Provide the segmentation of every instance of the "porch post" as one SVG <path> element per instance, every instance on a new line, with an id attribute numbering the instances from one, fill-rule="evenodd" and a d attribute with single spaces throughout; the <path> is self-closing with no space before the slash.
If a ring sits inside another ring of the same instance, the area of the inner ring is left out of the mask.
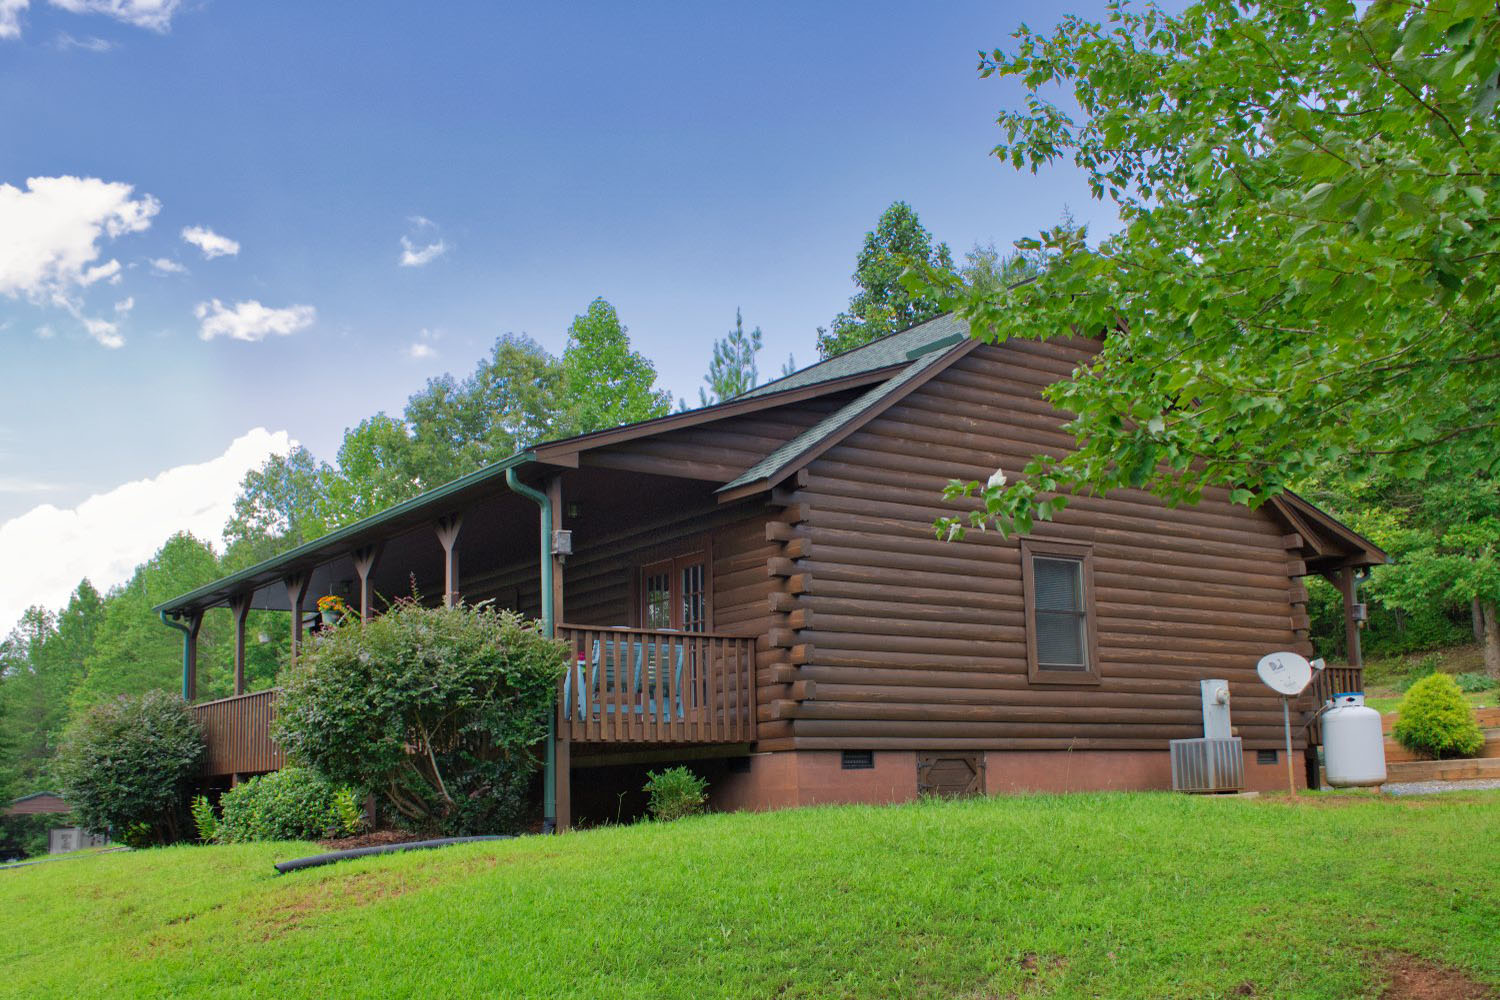
<path id="1" fill-rule="evenodd" d="M 360 580 L 360 596 L 359 611 L 361 628 L 363 628 L 370 612 L 370 597 L 369 578 L 378 561 L 383 546 L 378 543 L 356 549 L 353 554 L 354 565 Z"/>
<path id="2" fill-rule="evenodd" d="M 561 700 L 554 708 L 554 773 L 555 822 L 557 831 L 567 831 L 571 826 L 570 746 L 567 727 L 559 715 Z M 565 557 L 556 552 L 551 538 L 546 538 L 543 543 L 551 553 L 553 621 L 557 623 L 565 622 L 564 601 L 564 573 Z M 562 477 L 559 473 L 549 481 L 547 489 L 547 504 L 551 514 L 551 526 L 555 531 L 564 528 L 563 518 Z M 570 661 L 566 668 L 571 671 L 574 666 Z"/>
<path id="3" fill-rule="evenodd" d="M 444 598 L 445 606 L 450 608 L 456 605 L 461 597 L 458 592 L 459 576 L 458 554 L 456 544 L 462 523 L 462 514 L 452 514 L 439 519 L 435 525 L 439 541 L 445 551 L 445 587 Z"/>
<path id="4" fill-rule="evenodd" d="M 303 635 L 303 606 L 310 582 L 310 572 L 303 572 L 286 577 L 283 581 L 286 589 L 292 619 L 291 633 L 290 664 L 296 667 Z"/>
<path id="5" fill-rule="evenodd" d="M 187 630 L 184 634 L 184 700 L 191 703 L 196 697 L 198 639 L 204 613 L 200 610 L 188 614 Z"/>
<path id="6" fill-rule="evenodd" d="M 234 695 L 241 695 L 245 693 L 245 636 L 246 622 L 252 599 L 253 592 L 246 592 L 231 598 L 229 603 L 234 622 Z"/>
<path id="7" fill-rule="evenodd" d="M 1352 568 L 1342 568 L 1334 574 L 1333 581 L 1341 593 L 1344 617 L 1347 653 L 1350 666 L 1359 669 L 1363 667 L 1359 623 L 1354 617 L 1354 606 L 1358 601 L 1356 573 Z"/>

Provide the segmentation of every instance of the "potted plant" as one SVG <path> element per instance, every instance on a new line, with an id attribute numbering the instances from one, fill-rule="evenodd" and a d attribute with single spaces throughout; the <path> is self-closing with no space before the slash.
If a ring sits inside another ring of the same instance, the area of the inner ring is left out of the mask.
<path id="1" fill-rule="evenodd" d="M 349 610 L 347 605 L 342 597 L 335 595 L 325 595 L 317 599 L 317 608 L 323 624 L 330 627 L 335 626 Z"/>

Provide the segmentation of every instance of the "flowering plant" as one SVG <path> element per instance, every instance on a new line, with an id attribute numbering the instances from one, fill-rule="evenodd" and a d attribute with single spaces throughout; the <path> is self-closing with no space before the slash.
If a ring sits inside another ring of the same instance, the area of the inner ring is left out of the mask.
<path id="1" fill-rule="evenodd" d="M 342 614 L 348 611 L 347 605 L 342 597 L 335 595 L 327 595 L 317 598 L 317 610 L 322 613 L 335 613 Z"/>

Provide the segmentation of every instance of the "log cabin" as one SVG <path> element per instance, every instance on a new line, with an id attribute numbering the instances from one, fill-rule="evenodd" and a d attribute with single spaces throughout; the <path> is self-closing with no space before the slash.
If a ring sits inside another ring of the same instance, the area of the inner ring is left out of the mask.
<path id="1" fill-rule="evenodd" d="M 819 363 L 714 406 L 543 444 L 159 606 L 163 620 L 183 631 L 183 697 L 195 699 L 196 633 L 206 610 L 227 606 L 236 622 L 235 696 L 194 706 L 211 744 L 204 777 L 244 776 L 281 766 L 268 732 L 276 691 L 244 691 L 244 621 L 249 608 L 289 611 L 295 659 L 313 599 L 337 593 L 368 617 L 383 598 L 419 590 L 445 602 L 490 600 L 537 618 L 570 642 L 575 656 L 560 687 L 544 797 L 549 822 L 614 818 L 649 768 L 684 761 L 708 777 L 716 807 L 761 809 L 834 802 L 898 802 L 922 795 L 1171 787 L 1168 741 L 1203 735 L 1199 680 L 1227 679 L 1249 789 L 1286 785 L 1281 704 L 1254 673 L 1262 654 L 1289 649 L 1312 655 L 1303 576 L 1329 577 L 1344 596 L 1352 669 L 1324 684 L 1358 690 L 1357 574 L 1386 557 L 1367 540 L 1290 492 L 1253 511 L 1210 489 L 1196 506 L 1173 508 L 1139 490 L 1081 498 L 1022 538 L 975 532 L 963 543 L 937 539 L 933 519 L 967 509 L 941 497 L 948 479 L 979 479 L 1070 446 L 1063 418 L 1040 394 L 1099 347 L 1077 336 L 991 345 L 969 337 L 964 322 L 946 315 Z M 1316 726 L 1297 725 L 1298 752 L 1317 740 Z"/>

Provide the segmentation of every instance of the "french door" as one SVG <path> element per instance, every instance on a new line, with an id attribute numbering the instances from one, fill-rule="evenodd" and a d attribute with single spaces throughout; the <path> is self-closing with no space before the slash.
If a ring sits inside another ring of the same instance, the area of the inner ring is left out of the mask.
<path id="1" fill-rule="evenodd" d="M 648 629 L 668 629 L 692 632 L 709 631 L 710 607 L 706 553 L 700 551 L 642 566 L 640 591 L 641 599 L 640 615 L 642 627 Z"/>

